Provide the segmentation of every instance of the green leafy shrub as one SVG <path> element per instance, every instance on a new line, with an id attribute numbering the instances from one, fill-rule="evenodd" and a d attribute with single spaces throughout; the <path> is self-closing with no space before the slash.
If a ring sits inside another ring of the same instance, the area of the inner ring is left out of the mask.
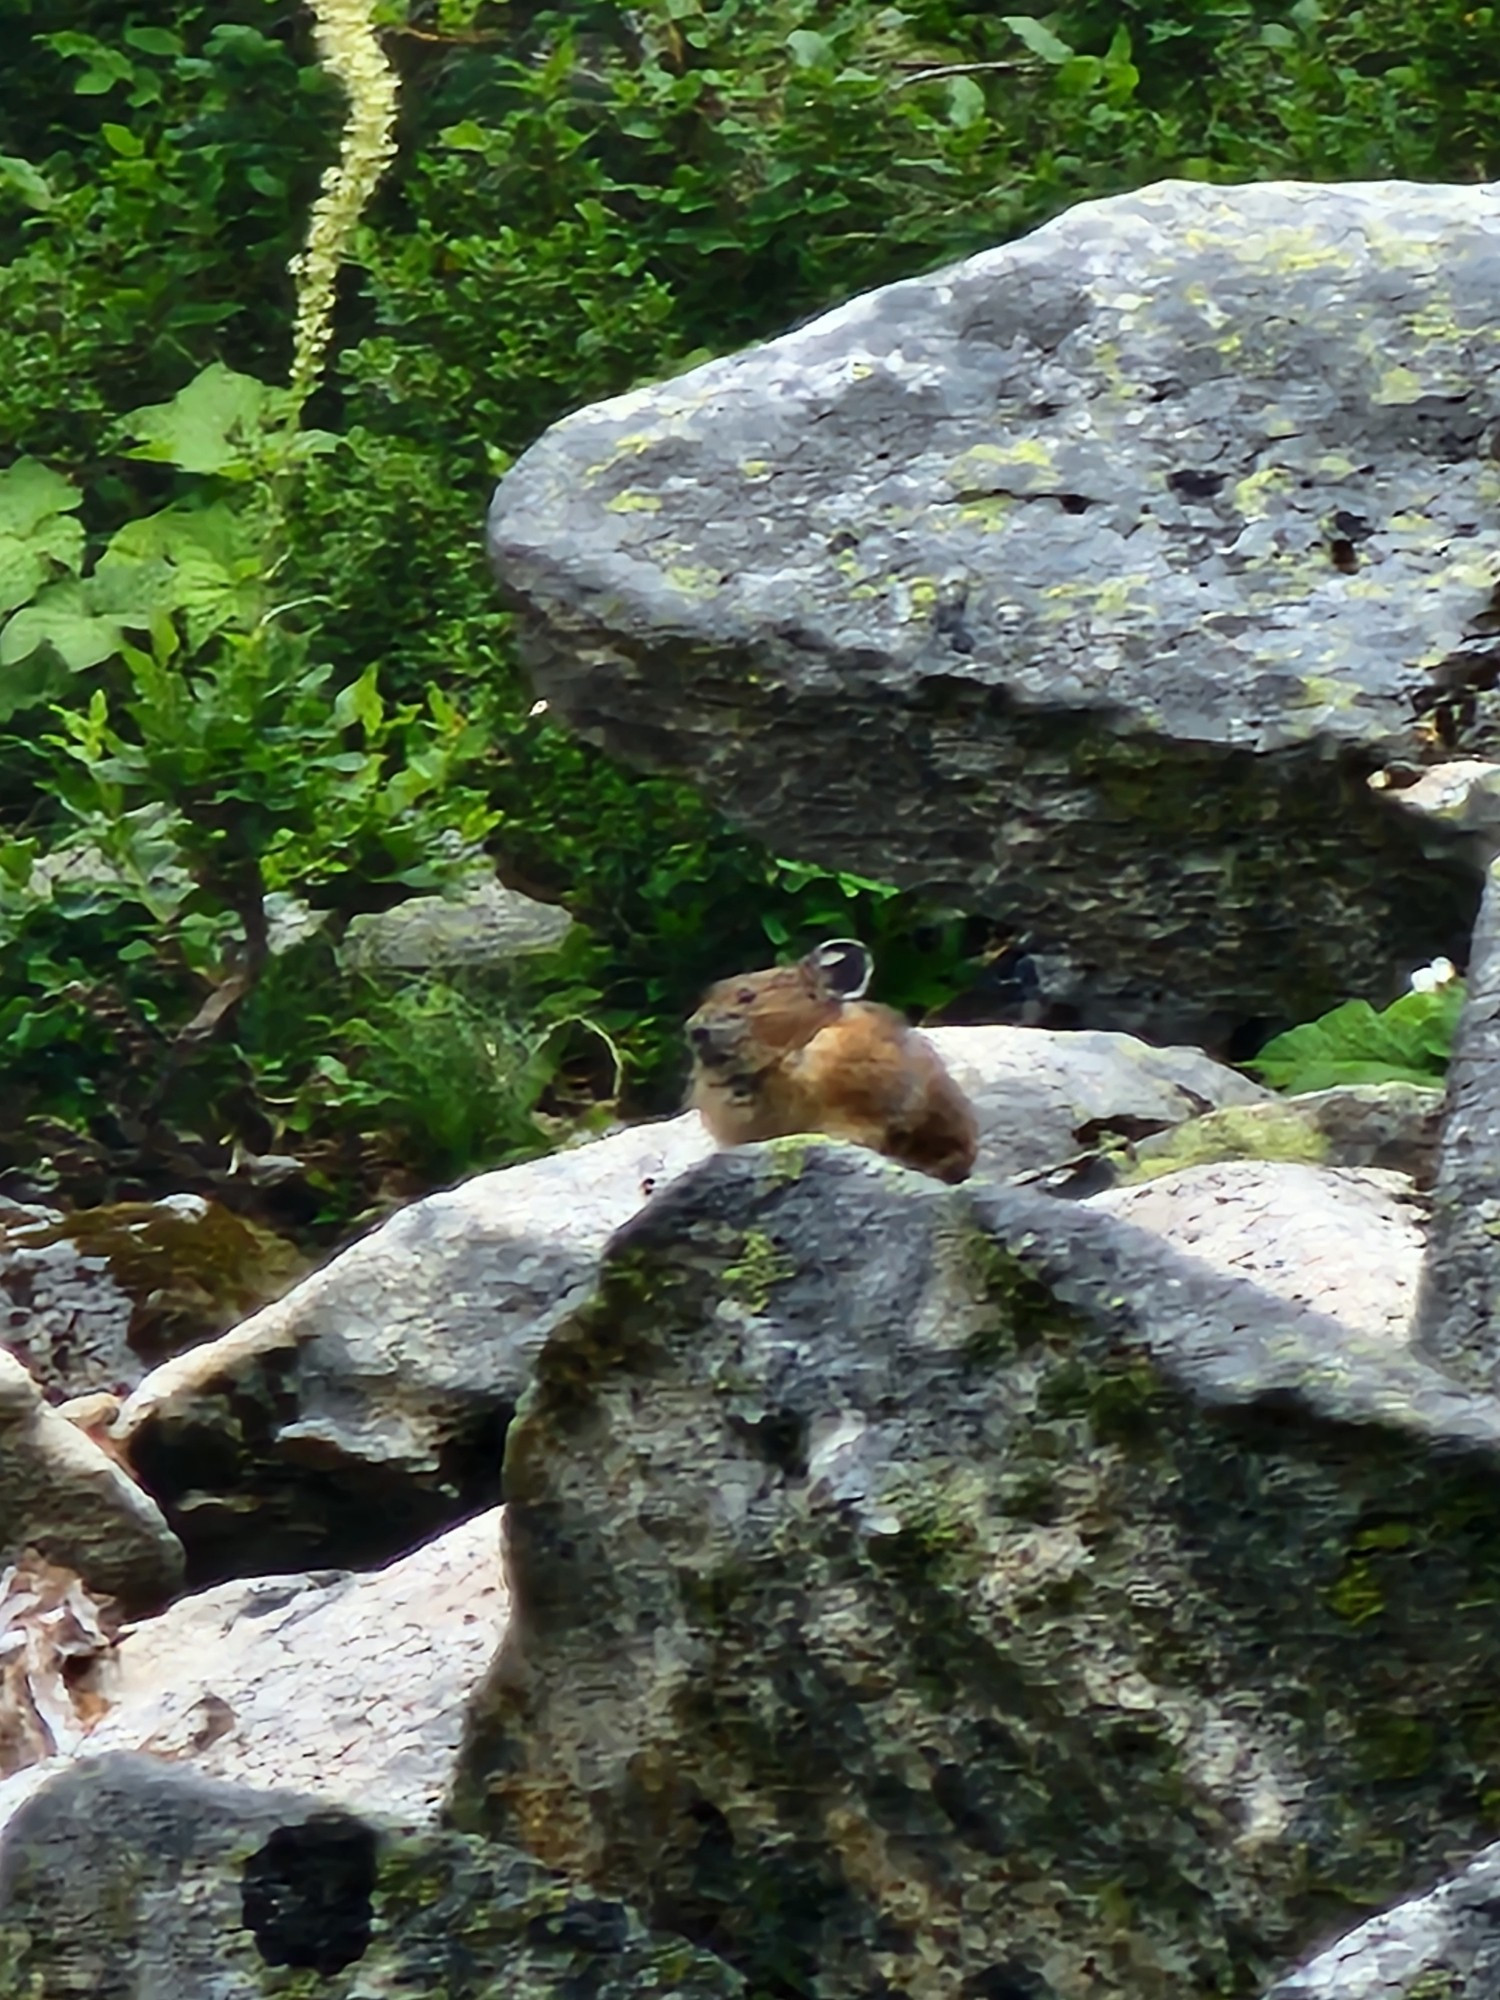
<path id="1" fill-rule="evenodd" d="M 1362 1000 L 1351 1000 L 1318 1019 L 1289 1030 L 1267 1043 L 1249 1066 L 1270 1087 L 1289 1092 L 1315 1091 L 1341 1085 L 1398 1081 L 1426 1084 L 1440 1083 L 1448 1064 L 1464 996 L 1463 983 L 1454 980 L 1428 991 L 1409 992 L 1380 1012 Z"/>
<path id="2" fill-rule="evenodd" d="M 537 1143 L 536 1111 L 615 1092 L 618 1051 L 630 1108 L 669 1108 L 682 1075 L 677 1023 L 709 978 L 840 932 L 875 946 L 882 997 L 920 1012 L 964 979 L 965 925 L 917 897 L 766 854 L 680 784 L 630 775 L 535 717 L 485 565 L 479 526 L 494 477 L 565 411 L 767 335 L 856 291 L 994 244 L 1071 203 L 1165 175 L 1484 178 L 1500 106 L 1498 10 L 1457 0 L 1295 0 L 1073 0 L 1039 15 L 1001 15 L 965 0 L 646 0 L 638 7 L 383 0 L 378 15 L 402 85 L 399 157 L 344 247 L 331 362 L 300 429 L 282 383 L 293 368 L 294 261 L 323 172 L 338 158 L 345 100 L 315 56 L 310 14 L 266 0 L 77 0 L 65 22 L 24 0 L 0 72 L 0 620 L 0 1082 L 10 1114 L 114 1122 L 131 1144 L 155 1122 L 314 1149 L 363 1129 L 440 1175 Z M 376 989 L 339 970 L 336 930 L 352 910 L 442 882 L 482 844 L 509 880 L 563 899 L 591 929 L 572 957 L 494 990 Z M 276 958 L 264 934 L 267 898 L 292 894 L 328 915 L 320 945 Z M 472 1114 L 448 1102 L 412 1046 L 426 1037 L 474 1081 Z"/>

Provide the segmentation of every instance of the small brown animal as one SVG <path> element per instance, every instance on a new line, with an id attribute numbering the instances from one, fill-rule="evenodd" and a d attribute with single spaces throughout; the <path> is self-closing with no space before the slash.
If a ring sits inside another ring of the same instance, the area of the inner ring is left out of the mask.
<path id="1" fill-rule="evenodd" d="M 855 1142 L 949 1183 L 967 1179 L 975 1163 L 978 1132 L 973 1109 L 930 1043 L 892 1009 L 862 1000 L 874 966 L 868 949 L 856 940 L 832 939 L 796 962 L 715 983 L 686 1026 L 694 1061 L 691 1100 L 714 1139 L 726 1147 L 812 1130 Z"/>

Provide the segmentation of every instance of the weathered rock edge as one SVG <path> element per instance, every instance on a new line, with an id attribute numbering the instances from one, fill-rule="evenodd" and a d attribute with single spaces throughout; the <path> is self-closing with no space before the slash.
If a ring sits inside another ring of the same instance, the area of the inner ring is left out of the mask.
<path id="1" fill-rule="evenodd" d="M 1352 1931 L 1272 1988 L 1265 2000 L 1460 2000 L 1464 1995 L 1485 1996 L 1500 1992 L 1500 1846 L 1492 1846 L 1476 1857 L 1458 1876 L 1424 1896 L 1413 1898 Z"/>
<path id="2" fill-rule="evenodd" d="M 849 2000 L 890 1985 L 920 2000 L 996 1991 L 1149 2000 L 1263 1984 L 1322 1939 L 1487 1837 L 1486 1773 L 1500 1729 L 1490 1667 L 1500 1640 L 1500 1408 L 1403 1353 L 1210 1271 L 1112 1219 L 1007 1190 L 943 1190 L 850 1149 L 790 1142 L 717 1157 L 675 1182 L 612 1242 L 596 1302 L 549 1338 L 506 1456 L 515 1623 L 476 1713 L 455 1802 L 460 1823 L 494 1833 L 720 1950 L 752 1980 Z"/>
<path id="3" fill-rule="evenodd" d="M 537 687 L 559 719 L 632 763 L 687 774 L 729 816 L 787 852 L 942 892 L 1066 945 L 1095 977 L 1099 1022 L 1199 1040 L 1208 995 L 1233 1019 L 1310 1017 L 1352 992 L 1383 1001 L 1412 964 L 1462 950 L 1480 872 L 1460 829 L 1418 831 L 1364 782 L 1374 766 L 1424 763 L 1492 735 L 1489 619 L 1499 535 L 1490 447 L 1500 402 L 1491 307 L 1500 278 L 1500 193 L 1490 187 L 1163 184 L 1073 209 L 1024 240 L 861 298 L 768 344 L 581 412 L 550 430 L 501 481 L 490 516 L 490 551 Z"/>

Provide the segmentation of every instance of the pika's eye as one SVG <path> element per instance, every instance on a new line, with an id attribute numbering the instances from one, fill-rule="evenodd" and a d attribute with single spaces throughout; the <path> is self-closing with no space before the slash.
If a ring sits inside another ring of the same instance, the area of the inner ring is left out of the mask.
<path id="1" fill-rule="evenodd" d="M 741 987 L 736 994 L 736 1003 L 742 1005 L 748 1005 L 753 1003 L 755 998 L 755 990 L 748 987 Z"/>

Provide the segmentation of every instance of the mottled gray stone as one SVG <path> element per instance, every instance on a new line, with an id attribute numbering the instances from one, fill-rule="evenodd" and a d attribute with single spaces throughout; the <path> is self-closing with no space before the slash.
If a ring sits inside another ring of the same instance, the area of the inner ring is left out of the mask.
<path id="1" fill-rule="evenodd" d="M 727 814 L 787 852 L 944 893 L 1066 947 L 1091 976 L 1100 1019 L 1178 1032 L 1257 1016 L 1305 1020 L 1352 993 L 1385 1001 L 1412 965 L 1461 950 L 1478 894 L 1473 842 L 1461 826 L 1417 825 L 1365 773 L 1493 749 L 1497 696 L 1487 688 L 1496 530 L 1492 458 L 1500 366 L 1491 336 L 1500 272 L 1500 192 L 1488 186 L 1262 184 L 1231 188 L 1177 182 L 1076 207 L 1024 240 L 856 300 L 778 340 L 579 413 L 550 430 L 500 483 L 489 546 L 538 689 L 561 720 L 630 761 L 688 774 Z"/>
<path id="2" fill-rule="evenodd" d="M 91 1588 L 136 1608 L 157 1606 L 181 1584 L 184 1552 L 156 1504 L 88 1436 L 44 1402 L 37 1383 L 17 1360 L 0 1348 L 0 1566 L 32 1547 L 49 1560 L 76 1571 Z"/>
<path id="3" fill-rule="evenodd" d="M 268 1994 L 317 1994 L 320 2000 L 372 2000 L 375 1995 L 443 1996 L 443 2000 L 570 2000 L 584 1992 L 603 2000 L 729 2000 L 744 1989 L 728 1969 L 674 1936 L 654 1936 L 619 1902 L 577 1894 L 522 1855 L 456 1836 L 404 1829 L 305 1795 L 232 1785 L 171 1763 L 118 1753 L 72 1767 L 36 1791 L 0 1837 L 0 1992 L 29 2000 L 265 2000 Z"/>
<path id="4" fill-rule="evenodd" d="M 1275 1102 L 1270 1093 L 1241 1074 L 1191 1048 L 1155 1048 L 1131 1035 L 1104 1031 L 1054 1032 L 1035 1028 L 997 1026 L 933 1028 L 925 1031 L 974 1105 L 981 1135 L 976 1173 L 996 1180 L 1060 1165 L 1084 1147 L 1177 1125 L 1214 1107 L 1246 1107 Z"/>
<path id="5" fill-rule="evenodd" d="M 449 896 L 414 897 L 386 911 L 355 917 L 346 930 L 342 951 L 347 963 L 369 969 L 411 969 L 496 968 L 531 953 L 558 948 L 574 924 L 568 912 L 555 905 L 542 903 L 491 879 Z"/>
<path id="6" fill-rule="evenodd" d="M 1133 1144 L 1120 1176 L 1131 1184 L 1190 1165 L 1237 1159 L 1302 1161 L 1332 1167 L 1395 1171 L 1424 1186 L 1433 1176 L 1443 1098 L 1441 1087 L 1392 1082 L 1380 1084 L 1345 1085 L 1285 1098 L 1269 1094 L 1261 1101 L 1213 1111 Z"/>
<path id="7" fill-rule="evenodd" d="M 1464 1382 L 1492 1391 L 1500 1387 L 1500 1114 L 1500 861 L 1490 863 L 1469 965 L 1466 995 L 1450 1063 L 1432 1203 L 1431 1241 L 1418 1304 L 1415 1337 L 1422 1350 Z"/>
<path id="8" fill-rule="evenodd" d="M 1487 1837 L 1482 1773 L 1500 1720 L 1492 1679 L 1500 1635 L 1500 1402 L 1466 1391 L 1389 1338 L 1277 1297 L 1094 1209 L 976 1182 L 948 1190 L 852 1148 L 785 1140 L 715 1157 L 672 1184 L 612 1241 L 596 1297 L 548 1338 L 506 1453 L 512 1626 L 476 1707 L 453 1804 L 460 1824 L 519 1842 L 550 1864 L 716 1940 L 752 1984 L 850 2000 L 889 1990 L 920 2000 L 1011 1991 L 1057 2000 L 1181 2000 L 1184 1993 L 1256 1991 L 1329 1934 L 1329 1884 L 1346 1910 L 1376 1910 Z"/>

